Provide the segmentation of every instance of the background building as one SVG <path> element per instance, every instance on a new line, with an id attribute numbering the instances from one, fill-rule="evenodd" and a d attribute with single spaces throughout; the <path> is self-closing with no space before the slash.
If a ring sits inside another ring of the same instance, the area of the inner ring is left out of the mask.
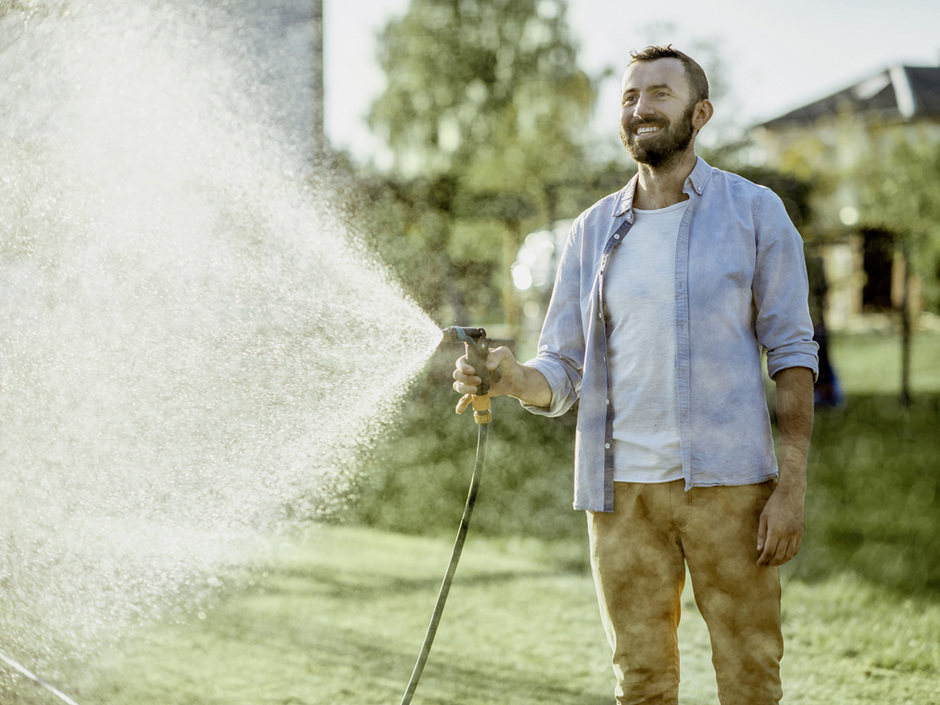
<path id="1" fill-rule="evenodd" d="M 906 265 L 896 232 L 867 226 L 863 215 L 868 204 L 862 202 L 864 179 L 878 178 L 878 170 L 890 153 L 903 143 L 922 150 L 940 142 L 940 67 L 895 66 L 885 69 L 849 87 L 757 126 L 752 134 L 760 158 L 766 166 L 810 183 L 811 224 L 803 232 L 810 254 L 821 257 L 828 286 L 828 327 L 839 329 L 890 325 L 886 314 L 903 305 Z M 925 308 L 918 278 L 910 280 L 909 300 L 912 314 L 916 317 Z M 935 174 L 936 186 L 940 189 L 940 174 Z"/>

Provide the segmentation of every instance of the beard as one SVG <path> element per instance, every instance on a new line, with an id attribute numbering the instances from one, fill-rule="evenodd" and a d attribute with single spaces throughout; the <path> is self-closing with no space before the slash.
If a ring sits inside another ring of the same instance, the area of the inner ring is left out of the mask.
<path id="1" fill-rule="evenodd" d="M 650 119 L 652 120 L 634 119 L 625 127 L 621 122 L 620 133 L 624 145 L 635 162 L 645 164 L 653 168 L 667 166 L 676 161 L 689 145 L 693 136 L 692 120 L 696 103 L 691 103 L 674 125 L 664 118 Z M 662 128 L 658 133 L 638 139 L 635 130 L 641 126 L 658 126 Z"/>

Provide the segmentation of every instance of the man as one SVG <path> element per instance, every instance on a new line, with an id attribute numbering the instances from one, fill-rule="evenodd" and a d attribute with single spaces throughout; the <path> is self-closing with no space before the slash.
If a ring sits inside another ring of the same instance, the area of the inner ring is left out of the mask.
<path id="1" fill-rule="evenodd" d="M 506 348 L 492 350 L 486 365 L 503 373 L 489 394 L 514 396 L 533 412 L 551 416 L 563 414 L 579 399 L 575 462 L 575 508 L 587 511 L 592 566 L 602 619 L 612 649 L 618 704 L 677 703 L 679 663 L 676 633 L 686 566 L 711 639 L 720 702 L 724 705 L 768 705 L 782 698 L 778 664 L 782 655 L 778 566 L 796 555 L 802 538 L 807 453 L 811 434 L 817 357 L 807 302 L 808 288 L 801 241 L 778 198 L 769 190 L 711 167 L 695 155 L 694 140 L 713 114 L 705 74 L 695 61 L 670 47 L 651 47 L 633 55 L 622 80 L 621 137 L 639 172 L 624 189 L 596 203 L 574 222 L 562 256 L 536 359 L 520 365 Z M 768 372 L 775 383 L 780 442 L 779 466 L 775 457 L 761 369 L 761 350 L 766 350 Z M 462 412 L 480 380 L 463 357 L 454 374 Z"/>

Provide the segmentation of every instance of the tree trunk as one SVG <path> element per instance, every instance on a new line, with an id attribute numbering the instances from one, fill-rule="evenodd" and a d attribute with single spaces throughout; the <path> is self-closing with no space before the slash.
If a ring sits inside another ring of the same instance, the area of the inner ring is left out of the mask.
<path id="1" fill-rule="evenodd" d="M 515 219 L 506 219 L 504 225 L 502 264 L 502 302 L 505 321 L 510 332 L 510 336 L 515 343 L 521 340 L 522 333 L 521 326 L 521 315 L 515 290 L 512 274 L 512 268 L 521 241 L 520 228 L 520 222 Z"/>
<path id="2" fill-rule="evenodd" d="M 899 400 L 902 408 L 907 409 L 911 403 L 910 374 L 912 325 L 910 311 L 910 277 L 908 251 L 907 245 L 902 240 L 901 249 L 903 264 L 903 274 L 900 318 L 901 326 L 901 388 Z"/>

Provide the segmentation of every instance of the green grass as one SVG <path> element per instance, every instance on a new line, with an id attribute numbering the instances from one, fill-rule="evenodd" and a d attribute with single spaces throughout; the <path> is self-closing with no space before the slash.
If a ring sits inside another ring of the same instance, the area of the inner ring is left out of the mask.
<path id="1" fill-rule="evenodd" d="M 797 565 L 802 577 L 824 576 L 835 570 L 849 570 L 870 580 L 903 591 L 940 593 L 940 458 L 937 433 L 940 428 L 940 334 L 923 332 L 914 335 L 911 360 L 912 407 L 903 410 L 898 404 L 901 348 L 896 336 L 873 334 L 846 334 L 833 336 L 831 358 L 847 395 L 844 408 L 817 411 L 810 462 L 806 541 Z"/>
<path id="2" fill-rule="evenodd" d="M 897 335 L 870 333 L 862 334 L 840 333 L 831 336 L 831 357 L 838 376 L 848 394 L 862 394 L 893 395 L 899 393 L 901 377 L 901 345 Z M 940 393 L 940 332 L 916 332 L 912 338 L 911 365 L 911 384 L 913 395 L 928 393 Z"/>
<path id="3" fill-rule="evenodd" d="M 908 592 L 930 591 L 940 596 L 940 463 L 936 433 L 940 424 L 940 396 L 917 398 L 912 406 L 902 413 L 894 396 L 850 396 L 844 408 L 818 413 L 810 461 L 806 540 L 797 565 L 804 577 L 821 577 L 836 569 L 848 569 L 883 585 Z"/>
<path id="4" fill-rule="evenodd" d="M 343 517 L 348 525 L 308 527 L 261 561 L 232 568 L 225 589 L 211 607 L 191 605 L 179 621 L 149 625 L 77 663 L 64 663 L 53 678 L 82 705 L 295 705 L 399 702 L 421 644 L 460 515 L 474 454 L 474 424 L 451 413 L 454 396 L 446 388 L 447 371 L 433 368 L 404 402 L 394 430 L 367 457 L 358 499 Z M 811 460 L 806 536 L 800 556 L 784 570 L 785 701 L 805 705 L 872 703 L 890 705 L 940 703 L 940 472 L 936 436 L 940 421 L 940 335 L 916 338 L 912 408 L 902 412 L 896 401 L 900 351 L 895 340 L 874 335 L 836 337 L 832 354 L 847 394 L 846 407 L 818 413 Z M 414 705 L 574 703 L 608 705 L 613 681 L 586 560 L 584 516 L 570 510 L 572 421 L 534 418 L 509 401 L 498 399 L 487 467 L 466 550 Z M 707 635 L 687 587 L 680 635 L 683 657 L 683 704 L 716 704 Z M 56 705 L 58 701 L 26 681 L 0 677 L 0 701 L 5 705 Z"/>
<path id="5" fill-rule="evenodd" d="M 822 579 L 834 572 L 850 571 L 885 586 L 908 592 L 940 592 L 940 464 L 936 434 L 940 424 L 940 391 L 931 388 L 940 360 L 940 335 L 920 334 L 913 359 L 913 403 L 905 411 L 898 406 L 897 387 L 871 379 L 877 368 L 896 382 L 900 362 L 897 342 L 876 335 L 836 337 L 833 356 L 847 394 L 844 407 L 818 411 L 808 472 L 807 531 L 798 565 L 801 579 Z M 432 368 L 428 381 L 404 404 L 395 429 L 374 452 L 348 520 L 396 532 L 446 536 L 456 523 L 447 509 L 462 503 L 473 462 L 475 429 L 470 419 L 449 413 L 455 396 L 444 382 L 446 375 Z M 553 540 L 566 547 L 572 567 L 584 568 L 584 516 L 571 510 L 574 415 L 552 420 L 533 416 L 511 400 L 496 399 L 482 500 L 474 517 L 473 533 L 486 536 L 523 536 Z"/>
<path id="6" fill-rule="evenodd" d="M 175 625 L 158 625 L 133 635 L 74 679 L 73 696 L 83 705 L 331 705 L 399 702 L 417 655 L 450 551 L 449 540 L 399 535 L 364 528 L 340 527 L 311 528 L 264 566 L 239 574 L 242 587 L 227 594 L 215 608 Z M 571 703 L 599 705 L 611 703 L 612 676 L 589 575 L 557 560 L 551 543 L 529 540 L 499 540 L 470 536 L 431 655 L 414 700 L 416 705 L 465 705 Z M 784 600 L 784 623 L 788 646 L 783 668 L 788 702 L 812 705 L 875 703 L 883 705 L 937 702 L 940 697 L 940 606 L 935 600 L 905 598 L 844 575 L 811 584 L 787 578 Z M 706 631 L 687 589 L 680 635 L 683 658 L 682 702 L 691 705 L 717 704 Z"/>

